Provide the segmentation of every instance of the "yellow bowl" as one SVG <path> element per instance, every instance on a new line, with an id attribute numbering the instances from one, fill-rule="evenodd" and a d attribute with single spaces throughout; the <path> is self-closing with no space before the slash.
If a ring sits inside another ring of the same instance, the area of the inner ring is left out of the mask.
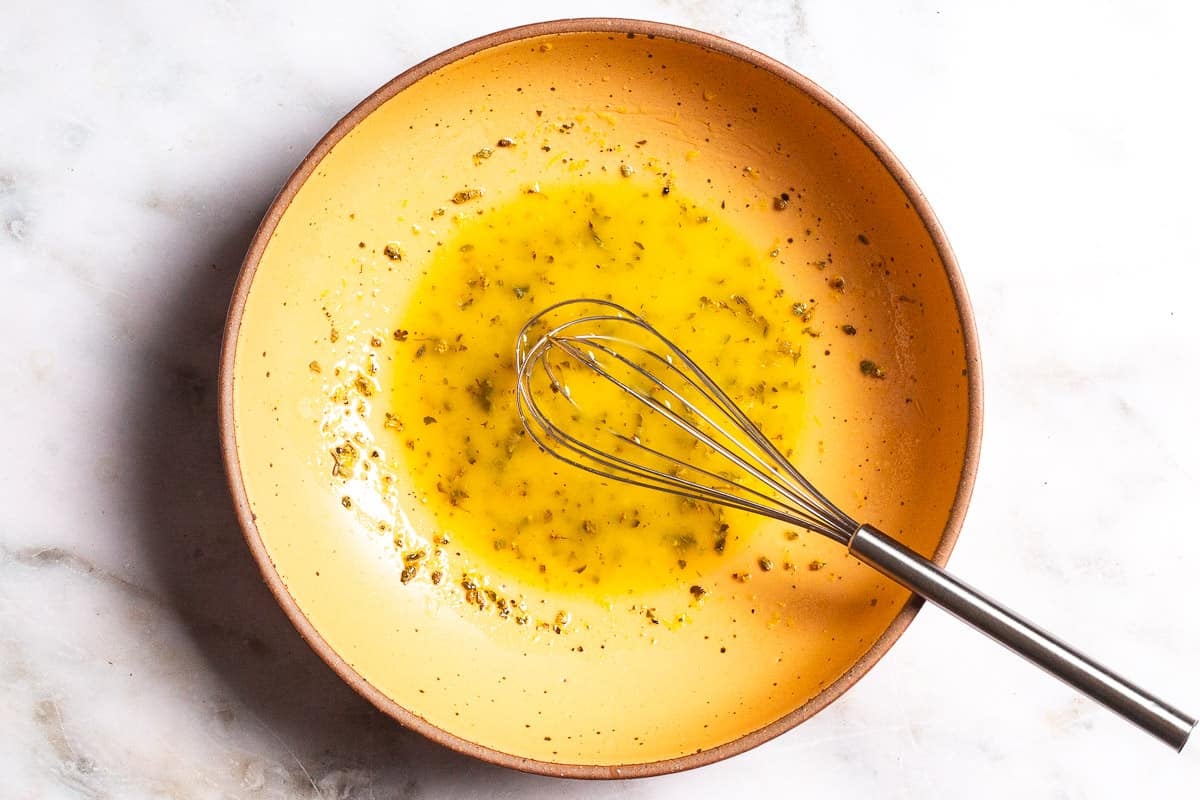
<path id="1" fill-rule="evenodd" d="M 637 21 L 592 18 L 507 30 L 457 47 L 407 71 L 362 102 L 302 162 L 270 209 L 250 248 L 231 305 L 221 363 L 222 443 L 237 513 L 266 581 L 303 637 L 350 685 L 399 722 L 458 751 L 522 770 L 572 777 L 640 777 L 702 765 L 743 751 L 795 726 L 833 701 L 878 661 L 912 619 L 920 603 L 819 536 L 773 537 L 721 567 L 726 576 L 759 549 L 790 565 L 706 598 L 673 625 L 647 625 L 646 616 L 591 599 L 554 598 L 590 620 L 562 636 L 545 625 L 520 626 L 465 602 L 453 563 L 444 582 L 402 581 L 403 556 L 376 523 L 391 513 L 409 520 L 417 537 L 436 539 L 429 517 L 377 480 L 340 472 L 333 428 L 352 418 L 365 445 L 385 434 L 386 386 L 412 362 L 373 332 L 395 329 L 459 209 L 450 201 L 468 186 L 487 186 L 469 212 L 481 216 L 532 185 L 562 183 L 585 172 L 613 174 L 631 158 L 660 171 L 679 194 L 721 214 L 754 247 L 778 261 L 781 281 L 837 312 L 807 339 L 804 365 L 812 364 L 800 420 L 810 444 L 799 466 L 842 507 L 944 564 L 956 537 L 972 487 L 980 437 L 980 368 L 971 312 L 954 258 L 927 202 L 895 158 L 862 122 L 810 80 L 756 52 L 697 31 Z M 383 361 L 366 396 L 350 400 L 336 383 L 376 357 Z M 552 138 L 565 122 L 587 159 L 560 158 L 534 143 Z M 471 156 L 501 136 L 522 144 L 474 165 Z M 867 356 L 888 364 L 885 379 L 863 373 Z M 779 187 L 799 187 L 803 200 L 783 209 Z M 545 590 L 518 586 L 531 604 L 546 603 Z M 387 258 L 384 242 L 404 251 L 402 263 Z M 839 331 L 841 318 L 856 320 L 856 336 Z"/>

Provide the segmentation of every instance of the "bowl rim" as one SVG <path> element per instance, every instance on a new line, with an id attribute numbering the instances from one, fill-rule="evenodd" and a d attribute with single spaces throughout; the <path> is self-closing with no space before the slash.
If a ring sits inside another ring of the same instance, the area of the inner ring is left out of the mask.
<path id="1" fill-rule="evenodd" d="M 861 679 L 891 648 L 913 620 L 924 601 L 914 594 L 864 656 L 815 696 L 778 720 L 729 742 L 691 754 L 662 760 L 621 765 L 565 764 L 517 756 L 462 738 L 430 723 L 387 696 L 361 675 L 325 641 L 299 606 L 272 563 L 251 510 L 238 455 L 233 396 L 235 357 L 245 306 L 257 268 L 276 227 L 302 186 L 332 148 L 371 113 L 409 86 L 452 63 L 500 45 L 552 34 L 611 33 L 659 36 L 704 48 L 751 64 L 792 85 L 834 115 L 870 149 L 896 181 L 927 230 L 946 273 L 957 312 L 964 345 L 968 400 L 966 441 L 960 480 L 947 523 L 931 560 L 945 567 L 963 524 L 977 473 L 982 435 L 983 391 L 978 336 L 967 291 L 949 242 L 926 197 L 905 168 L 879 137 L 845 105 L 804 75 L 765 54 L 711 33 L 661 22 L 611 17 L 561 19 L 512 27 L 466 41 L 421 62 L 393 78 L 360 102 L 325 134 L 291 174 L 264 215 L 246 253 L 231 298 L 221 346 L 218 401 L 220 445 L 228 483 L 240 527 L 265 582 L 302 638 L 343 680 L 370 703 L 406 727 L 445 747 L 493 764 L 547 776 L 588 779 L 645 777 L 673 773 L 709 764 L 743 753 L 793 728 L 821 711 Z"/>

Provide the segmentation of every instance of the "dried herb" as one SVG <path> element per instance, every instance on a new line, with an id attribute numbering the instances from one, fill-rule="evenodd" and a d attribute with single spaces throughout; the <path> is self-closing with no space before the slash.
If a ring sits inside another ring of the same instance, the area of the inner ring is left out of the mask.
<path id="1" fill-rule="evenodd" d="M 488 376 L 481 379 L 476 379 L 472 386 L 467 387 L 467 392 L 472 396 L 483 411 L 489 412 L 493 409 L 494 385 L 492 381 Z"/>
<path id="2" fill-rule="evenodd" d="M 348 440 L 332 448 L 331 453 L 334 461 L 333 472 L 334 476 L 346 479 L 353 477 L 353 469 L 357 462 L 359 454 L 356 446 Z"/>
<path id="3" fill-rule="evenodd" d="M 868 359 L 860 360 L 859 368 L 864 375 L 882 380 L 886 375 L 885 370 L 873 361 Z"/>
<path id="4" fill-rule="evenodd" d="M 479 188 L 470 188 L 456 192 L 451 199 L 454 204 L 460 205 L 482 197 L 483 191 Z"/>
<path id="5" fill-rule="evenodd" d="M 810 321 L 813 317 L 815 313 L 815 303 L 808 303 L 801 301 L 797 301 L 792 304 L 791 310 L 793 315 L 800 318 L 801 321 L 806 322 Z"/>

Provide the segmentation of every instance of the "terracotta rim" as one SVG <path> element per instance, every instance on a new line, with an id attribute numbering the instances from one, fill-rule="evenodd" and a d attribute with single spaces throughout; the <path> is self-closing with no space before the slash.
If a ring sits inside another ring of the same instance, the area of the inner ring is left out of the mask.
<path id="1" fill-rule="evenodd" d="M 850 669 L 805 704 L 771 724 L 722 745 L 690 755 L 660 761 L 622 765 L 561 764 L 516 756 L 463 739 L 431 724 L 389 698 L 355 671 L 320 635 L 291 596 L 267 553 L 249 503 L 239 463 L 233 405 L 235 352 L 245 304 L 258 265 L 277 224 L 306 180 L 331 149 L 367 116 L 404 89 L 450 63 L 502 44 L 549 34 L 578 33 L 610 33 L 652 35 L 684 42 L 739 59 L 774 75 L 800 90 L 833 114 L 863 141 L 892 175 L 923 222 L 944 265 L 957 309 L 964 342 L 968 387 L 968 426 L 961 478 L 949 519 L 931 560 L 944 567 L 960 532 L 973 488 L 980 452 L 983 406 L 981 362 L 973 314 L 957 261 L 931 206 L 907 171 L 873 131 L 842 103 L 805 76 L 762 53 L 711 34 L 669 24 L 618 18 L 582 18 L 544 22 L 511 28 L 468 41 L 420 63 L 383 85 L 342 118 L 317 144 L 294 171 L 266 213 L 248 249 L 231 300 L 223 338 L 219 380 L 219 414 L 221 449 L 236 514 L 250 549 L 270 590 L 302 637 L 342 679 L 376 707 L 405 726 L 450 749 L 498 765 L 547 776 L 591 779 L 644 777 L 671 773 L 706 765 L 745 752 L 789 730 L 818 713 L 856 683 L 889 650 L 912 621 L 924 601 L 913 596 L 873 646 Z"/>

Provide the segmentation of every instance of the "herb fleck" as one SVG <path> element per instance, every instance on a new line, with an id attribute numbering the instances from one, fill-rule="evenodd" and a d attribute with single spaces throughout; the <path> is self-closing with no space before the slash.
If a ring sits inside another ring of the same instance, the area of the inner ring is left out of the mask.
<path id="1" fill-rule="evenodd" d="M 813 317 L 815 313 L 815 303 L 811 304 L 801 301 L 797 301 L 792 304 L 791 310 L 793 315 L 799 317 L 801 321 L 806 322 L 810 321 Z"/>
<path id="2" fill-rule="evenodd" d="M 375 391 L 375 386 L 372 380 L 361 374 L 356 376 L 353 383 L 356 390 L 364 396 L 368 397 L 373 395 Z"/>
<path id="3" fill-rule="evenodd" d="M 470 188 L 456 192 L 451 199 L 454 204 L 460 205 L 482 197 L 482 189 L 478 188 Z"/>
<path id="4" fill-rule="evenodd" d="M 864 375 L 882 380 L 886 375 L 885 370 L 873 361 L 868 359 L 860 360 L 859 368 Z"/>
<path id="5" fill-rule="evenodd" d="M 490 378 L 486 377 L 481 379 L 476 379 L 473 385 L 467 388 L 467 392 L 474 398 L 479 406 L 486 412 L 490 412 L 493 406 L 494 384 Z"/>
<path id="6" fill-rule="evenodd" d="M 353 443 L 348 440 L 332 448 L 331 453 L 334 462 L 333 471 L 334 476 L 346 479 L 353 477 L 353 469 L 358 459 L 358 450 Z"/>

